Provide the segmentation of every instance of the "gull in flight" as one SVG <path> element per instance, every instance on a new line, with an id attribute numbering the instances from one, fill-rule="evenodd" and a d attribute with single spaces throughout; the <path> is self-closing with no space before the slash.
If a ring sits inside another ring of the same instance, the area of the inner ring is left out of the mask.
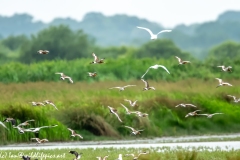
<path id="1" fill-rule="evenodd" d="M 219 85 L 215 88 L 217 88 L 221 86 L 226 86 L 224 85 L 232 86 L 230 83 L 224 82 L 221 80 L 223 79 L 215 78 L 216 79 L 219 81 Z"/>
<path id="2" fill-rule="evenodd" d="M 145 88 L 143 88 L 143 92 L 145 90 L 150 90 L 151 89 L 155 90 L 155 88 L 154 87 L 150 87 L 148 82 L 146 80 L 142 79 L 141 79 L 145 84 Z"/>
<path id="3" fill-rule="evenodd" d="M 54 74 L 60 74 L 61 77 L 59 78 L 62 80 L 68 79 L 70 82 L 71 83 L 73 83 L 73 81 L 71 77 L 64 75 L 64 73 L 58 73 L 60 72 Z"/>
<path id="4" fill-rule="evenodd" d="M 55 104 L 51 101 L 49 100 L 45 100 L 44 103 L 47 104 L 52 105 L 57 111 L 58 109 Z"/>
<path id="5" fill-rule="evenodd" d="M 105 160 L 110 156 L 108 155 L 106 156 L 102 157 L 104 158 L 100 157 L 95 157 L 99 160 Z"/>
<path id="6" fill-rule="evenodd" d="M 32 103 L 32 106 L 45 106 L 44 103 L 40 102 L 35 102 L 33 101 L 28 103 Z"/>
<path id="7" fill-rule="evenodd" d="M 132 107 L 139 106 L 135 103 L 139 100 L 132 101 L 127 99 L 123 99 L 128 102 L 129 102 Z"/>
<path id="8" fill-rule="evenodd" d="M 134 111 L 136 112 L 132 112 L 135 113 L 137 116 L 142 117 L 147 117 L 149 115 L 147 113 L 143 113 L 139 111 Z"/>
<path id="9" fill-rule="evenodd" d="M 195 108 L 198 107 L 192 104 L 186 104 L 180 103 L 182 104 L 178 104 L 178 105 L 174 107 L 179 107 L 180 106 L 181 107 L 185 107 L 190 106 Z"/>
<path id="10" fill-rule="evenodd" d="M 170 73 L 165 66 L 156 64 L 157 65 L 150 66 L 145 73 L 145 74 L 142 74 L 144 75 L 140 78 L 143 79 L 143 78 L 147 72 L 150 71 L 148 70 L 152 68 L 153 69 L 158 69 L 159 67 L 163 68 L 166 72 L 170 74 Z"/>
<path id="11" fill-rule="evenodd" d="M 130 111 L 129 110 L 127 107 L 120 103 L 122 106 L 123 107 L 125 108 L 126 112 L 126 114 L 128 114 L 135 113 Z"/>
<path id="12" fill-rule="evenodd" d="M 189 113 L 184 117 L 186 118 L 190 116 L 195 116 L 199 114 L 197 112 L 202 110 L 196 110 L 194 111 Z"/>
<path id="13" fill-rule="evenodd" d="M 229 95 L 226 96 L 232 97 L 234 101 L 232 102 L 238 103 L 240 101 L 240 97 L 238 100 L 235 96 Z"/>
<path id="14" fill-rule="evenodd" d="M 38 132 L 43 128 L 52 128 L 57 126 L 59 125 L 55 125 L 51 126 L 45 126 L 34 128 L 27 128 L 32 131 L 30 132 Z"/>
<path id="15" fill-rule="evenodd" d="M 4 123 L 0 121 L 0 125 L 1 125 L 8 130 L 8 129 Z"/>
<path id="16" fill-rule="evenodd" d="M 127 86 L 119 87 L 113 87 L 108 89 L 113 89 L 116 88 L 120 90 L 118 91 L 122 91 L 126 89 L 125 88 L 133 86 L 137 86 L 135 85 L 125 85 Z"/>
<path id="17" fill-rule="evenodd" d="M 219 114 L 224 114 L 222 113 L 214 113 L 212 114 L 196 114 L 198 115 L 202 115 L 207 117 L 208 118 L 212 118 L 212 116 Z"/>
<path id="18" fill-rule="evenodd" d="M 71 130 L 71 136 L 73 137 L 77 136 L 81 138 L 82 139 L 84 138 L 79 134 L 75 134 L 77 133 L 73 130 L 69 128 L 67 128 L 70 132 Z"/>
<path id="19" fill-rule="evenodd" d="M 90 78 L 91 77 L 96 77 L 97 76 L 97 72 L 88 72 Z"/>
<path id="20" fill-rule="evenodd" d="M 32 140 L 36 140 L 37 141 L 36 145 L 46 142 L 48 142 L 48 140 L 46 139 L 32 138 L 30 139 Z"/>
<path id="21" fill-rule="evenodd" d="M 48 54 L 50 52 L 47 50 L 41 50 L 37 51 L 39 54 Z"/>
<path id="22" fill-rule="evenodd" d="M 104 59 L 106 58 L 100 59 L 98 58 L 95 53 L 92 53 L 93 58 L 94 56 L 94 61 L 93 61 L 89 64 L 97 64 L 98 63 L 99 64 L 104 63 Z"/>
<path id="23" fill-rule="evenodd" d="M 158 35 L 159 34 L 165 32 L 170 32 L 173 30 L 163 30 L 157 33 L 158 34 L 153 34 L 151 30 L 147 28 L 137 26 L 137 28 L 146 30 L 150 35 L 151 36 L 151 40 L 156 40 Z"/>
<path id="24" fill-rule="evenodd" d="M 140 132 L 144 130 L 137 130 L 131 127 L 127 126 L 124 127 L 131 129 L 132 131 L 130 135 L 134 134 L 132 135 L 142 134 Z"/>
<path id="25" fill-rule="evenodd" d="M 230 66 L 226 67 L 224 65 L 220 66 L 216 66 L 219 67 L 223 70 L 221 71 L 228 72 L 232 72 L 231 68 L 232 70 L 232 67 Z"/>
<path id="26" fill-rule="evenodd" d="M 23 126 L 31 125 L 27 122 L 31 122 L 36 120 L 31 119 L 33 120 L 28 120 L 18 125 L 18 127 Z"/>
<path id="27" fill-rule="evenodd" d="M 117 110 L 116 109 L 109 106 L 108 107 L 110 111 L 110 113 L 114 114 L 118 119 L 121 123 L 122 121 L 117 113 Z"/>
<path id="28" fill-rule="evenodd" d="M 22 134 L 26 132 L 31 132 L 33 130 L 29 129 L 25 129 L 20 127 L 21 126 L 15 126 L 17 127 L 14 126 L 12 127 L 18 129 L 19 134 Z"/>
<path id="29" fill-rule="evenodd" d="M 182 61 L 181 58 L 177 57 L 176 55 L 175 58 L 177 58 L 179 63 L 179 65 L 190 63 L 192 62 L 189 61 Z"/>
<path id="30" fill-rule="evenodd" d="M 81 158 L 82 153 L 79 153 L 75 151 L 69 151 L 69 153 L 74 154 L 76 158 L 72 159 L 74 160 L 77 160 Z"/>
<path id="31" fill-rule="evenodd" d="M 132 156 L 133 158 L 133 160 L 137 160 L 138 159 L 140 155 L 149 154 L 146 152 L 143 152 L 139 153 L 139 154 L 135 156 L 134 154 L 127 154 L 124 156 Z"/>

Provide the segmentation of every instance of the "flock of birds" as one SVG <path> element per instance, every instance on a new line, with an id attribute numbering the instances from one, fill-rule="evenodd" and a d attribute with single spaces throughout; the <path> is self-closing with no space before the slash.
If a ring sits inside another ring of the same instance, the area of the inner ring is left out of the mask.
<path id="1" fill-rule="evenodd" d="M 28 122 L 32 122 L 36 120 L 28 120 L 24 122 L 17 125 L 15 118 L 6 118 L 2 123 L 0 120 L 0 125 L 9 130 L 4 123 L 6 122 L 10 122 L 13 128 L 18 130 L 19 133 L 22 134 L 26 132 L 31 132 L 35 133 L 35 138 L 31 138 L 31 140 L 35 140 L 37 142 L 36 145 L 49 141 L 46 138 L 42 139 L 38 138 L 39 131 L 44 128 L 53 128 L 59 126 L 57 125 L 48 126 L 44 126 L 33 128 L 23 128 L 31 124 Z M 161 68 L 169 74 L 171 74 L 166 67 L 162 65 L 156 64 L 157 65 L 150 66 L 142 76 L 141 79 L 143 81 L 144 85 L 143 91 L 151 90 L 155 90 L 155 87 L 149 85 L 149 83 L 143 77 L 148 73 L 150 69 L 156 69 Z M 224 113 L 201 114 L 197 113 L 202 110 L 196 110 L 189 113 L 184 117 L 195 116 L 205 116 L 210 119 L 213 115 L 222 114 Z M 46 100 L 42 102 L 34 102 L 36 101 L 28 102 L 35 106 L 42 106 L 49 105 L 53 106 L 57 111 L 58 109 L 53 102 L 49 100 Z M 143 113 L 139 111 L 130 111 L 124 104 L 120 103 L 125 110 L 127 114 L 134 114 L 139 117 L 148 117 L 148 113 Z M 137 27 L 137 28 L 145 30 L 150 34 L 152 40 L 157 39 L 158 34 L 162 33 L 167 32 L 171 32 L 171 30 L 163 30 L 157 33 L 157 34 L 153 34 L 151 30 L 147 28 L 141 27 Z M 100 64 L 104 63 L 105 58 L 99 59 L 95 53 L 92 53 L 93 61 L 89 64 Z M 71 83 L 73 83 L 72 77 L 68 76 L 61 72 L 57 72 L 56 74 L 59 74 L 61 80 L 67 80 Z M 110 113 L 116 116 L 119 122 L 123 122 L 118 114 L 116 109 L 110 106 L 108 106 Z M 131 135 L 136 135 L 141 134 L 142 130 L 138 130 L 134 128 L 129 126 L 124 127 L 130 130 Z M 119 91 L 123 91 L 127 88 L 137 86 L 135 85 L 128 85 L 124 86 L 117 86 L 108 89 L 118 89 Z M 220 84 L 216 87 L 225 86 L 232 86 L 231 84 L 223 81 L 222 79 L 216 78 Z M 179 65 L 183 65 L 191 63 L 190 61 L 183 61 L 180 57 L 174 56 L 177 60 Z M 71 133 L 71 137 L 78 137 L 82 139 L 84 138 L 69 127 L 68 129 Z M 127 154 L 124 156 L 132 156 L 134 160 L 138 159 L 140 155 L 147 154 L 149 152 L 142 152 L 137 155 L 131 154 Z M 138 100 L 132 101 L 133 100 L 123 99 L 128 102 L 132 108 L 133 107 L 138 106 L 137 101 Z M 227 72 L 232 72 L 232 67 L 230 66 L 227 67 L 223 66 L 216 66 L 221 68 L 222 71 Z M 75 151 L 70 151 L 68 152 L 75 155 L 74 160 L 80 159 L 82 154 Z M 196 108 L 196 106 L 192 104 L 184 104 L 183 103 L 174 107 L 192 107 Z M 89 77 L 96 77 L 98 73 L 94 72 L 88 72 Z M 49 54 L 49 50 L 39 50 L 38 53 L 41 54 Z M 99 160 L 105 160 L 110 156 L 108 155 L 104 157 L 95 157 Z M 236 103 L 240 101 L 240 99 L 237 99 L 235 96 L 227 95 L 233 98 Z M 22 156 L 22 159 L 26 160 L 30 160 L 30 157 L 26 156 Z M 119 154 L 118 160 L 122 160 L 122 154 Z"/>

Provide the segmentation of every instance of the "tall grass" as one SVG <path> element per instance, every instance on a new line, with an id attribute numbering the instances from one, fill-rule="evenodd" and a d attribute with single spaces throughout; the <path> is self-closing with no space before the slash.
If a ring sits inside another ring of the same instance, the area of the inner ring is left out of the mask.
<path id="1" fill-rule="evenodd" d="M 189 135 L 198 134 L 210 134 L 231 133 L 238 132 L 240 128 L 240 118 L 239 120 L 240 109 L 239 105 L 234 103 L 225 95 L 232 94 L 238 96 L 240 95 L 239 90 L 240 82 L 236 80 L 229 81 L 237 87 L 225 87 L 215 88 L 217 81 L 207 81 L 195 79 L 188 79 L 188 80 L 176 82 L 156 81 L 149 81 L 150 85 L 156 87 L 156 90 L 142 91 L 144 85 L 142 81 L 128 81 L 86 82 L 77 82 L 73 84 L 64 81 L 54 82 L 45 82 L 9 84 L 0 84 L 0 92 L 1 96 L 0 103 L 0 115 L 1 120 L 7 117 L 14 117 L 19 123 L 31 119 L 36 119 L 29 127 L 34 127 L 57 124 L 59 127 L 42 129 L 40 132 L 40 138 L 47 138 L 51 141 L 59 141 L 80 140 L 76 137 L 71 139 L 70 132 L 66 129 L 69 127 L 75 130 L 83 136 L 85 140 L 113 138 L 117 139 L 122 138 L 133 138 L 130 134 L 130 130 L 124 127 L 125 125 L 144 130 L 139 137 L 151 137 Z M 36 136 L 32 133 L 26 133 L 19 135 L 16 129 L 13 129 L 10 123 L 7 124 L 9 131 L 0 126 L 1 143 L 24 142 L 31 142 L 30 139 Z M 203 116 L 185 118 L 186 114 L 197 109 L 188 107 L 187 108 L 175 107 L 179 103 L 194 103 L 202 113 L 208 113 L 221 112 L 225 114 L 217 115 L 210 119 Z M 56 109 L 50 105 L 35 107 L 31 105 L 30 101 L 43 101 L 49 99 L 55 103 L 59 110 Z M 127 115 L 120 103 L 124 104 L 131 110 L 144 112 L 150 115 L 147 117 L 137 117 L 135 114 Z M 110 90 L 110 87 L 127 85 L 125 84 L 135 84 L 138 86 L 128 88 L 124 91 Z M 120 123 L 114 115 L 110 114 L 109 110 L 107 106 L 115 107 L 124 123 Z M 131 107 L 124 99 L 138 100 L 139 107 Z"/>

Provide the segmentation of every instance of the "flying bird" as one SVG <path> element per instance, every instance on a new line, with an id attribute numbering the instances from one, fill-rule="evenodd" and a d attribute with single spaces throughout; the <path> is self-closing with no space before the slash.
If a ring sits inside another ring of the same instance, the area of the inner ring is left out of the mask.
<path id="1" fill-rule="evenodd" d="M 131 133 L 130 135 L 132 135 L 132 134 L 135 135 L 142 134 L 140 132 L 144 130 L 137 130 L 131 127 L 127 126 L 124 127 L 131 129 Z"/>
<path id="2" fill-rule="evenodd" d="M 79 153 L 75 151 L 69 151 L 69 153 L 74 154 L 76 158 L 72 159 L 74 160 L 77 160 L 81 158 L 82 153 Z"/>
<path id="3" fill-rule="evenodd" d="M 158 34 L 153 34 L 151 30 L 147 28 L 137 26 L 137 28 L 146 30 L 150 35 L 151 36 L 151 40 L 156 40 L 158 35 L 159 34 L 165 32 L 170 32 L 173 30 L 163 30 L 157 33 Z"/>
<path id="4" fill-rule="evenodd" d="M 110 111 L 110 113 L 114 114 L 118 119 L 121 123 L 122 121 L 117 113 L 117 110 L 116 109 L 109 106 L 108 107 Z"/>
<path id="5" fill-rule="evenodd" d="M 27 122 L 31 122 L 36 120 L 31 119 L 33 120 L 28 120 L 20 124 L 18 124 L 18 127 L 23 126 L 31 125 Z"/>
<path id="6" fill-rule="evenodd" d="M 216 66 L 221 68 L 221 71 L 228 72 L 232 72 L 232 67 L 230 66 L 226 67 L 224 65 L 220 66 Z"/>
<path id="7" fill-rule="evenodd" d="M 240 97 L 238 100 L 235 96 L 230 95 L 226 95 L 233 98 L 233 102 L 238 103 L 240 101 Z"/>
<path id="8" fill-rule="evenodd" d="M 96 77 L 97 76 L 97 72 L 88 72 L 90 78 L 91 77 Z"/>
<path id="9" fill-rule="evenodd" d="M 38 132 L 43 128 L 50 128 L 57 127 L 59 125 L 55 125 L 51 126 L 44 126 L 33 128 L 27 128 L 32 131 L 30 132 Z"/>
<path id="10" fill-rule="evenodd" d="M 36 145 L 47 142 L 49 141 L 46 139 L 32 138 L 30 139 L 32 140 L 36 140 L 37 141 Z"/>
<path id="11" fill-rule="evenodd" d="M 126 89 L 125 88 L 133 86 L 137 86 L 135 85 L 125 85 L 127 86 L 119 87 L 113 87 L 108 89 L 113 89 L 116 88 L 120 90 L 118 91 L 122 91 Z"/>
<path id="12" fill-rule="evenodd" d="M 106 58 L 100 59 L 98 58 L 95 53 L 92 53 L 92 55 L 94 58 L 94 60 L 89 64 L 99 64 L 104 63 L 104 59 Z"/>
<path id="13" fill-rule="evenodd" d="M 150 71 L 148 70 L 152 68 L 153 69 L 158 69 L 159 67 L 163 68 L 166 72 L 170 74 L 170 73 L 165 66 L 156 64 L 157 65 L 150 66 L 145 73 L 145 74 L 142 75 L 141 79 L 143 79 L 143 78 L 148 71 Z"/>
<path id="14" fill-rule="evenodd" d="M 123 99 L 128 102 L 129 102 L 130 106 L 134 107 L 139 105 L 136 104 L 138 100 L 132 101 L 133 100 Z"/>
<path id="15" fill-rule="evenodd" d="M 188 61 L 184 61 L 180 58 L 176 56 L 175 55 L 175 59 L 176 57 L 179 63 L 179 65 L 190 63 L 192 62 Z"/>
<path id="16" fill-rule="evenodd" d="M 185 107 L 190 106 L 195 108 L 198 107 L 192 104 L 186 104 L 180 103 L 182 104 L 178 104 L 178 105 L 174 107 Z"/>
<path id="17" fill-rule="evenodd" d="M 198 112 L 202 110 L 196 110 L 192 112 L 190 112 L 184 117 L 186 118 L 190 116 L 194 116 L 198 115 L 197 111 Z"/>
<path id="18" fill-rule="evenodd" d="M 212 114 L 196 114 L 198 115 L 202 115 L 207 117 L 208 118 L 212 118 L 212 116 L 219 114 L 224 114 L 222 113 L 214 113 Z"/>
<path id="19" fill-rule="evenodd" d="M 145 84 L 145 88 L 143 88 L 143 92 L 145 90 L 150 90 L 151 89 L 155 90 L 155 88 L 154 87 L 150 87 L 148 82 L 146 80 L 142 79 L 141 79 Z"/>
<path id="20" fill-rule="evenodd" d="M 17 125 L 16 124 L 16 120 L 13 118 L 7 118 L 2 121 L 4 122 L 10 122 L 12 125 L 13 126 Z"/>
<path id="21" fill-rule="evenodd" d="M 120 103 L 122 106 L 122 108 L 123 106 L 126 111 L 126 114 L 130 114 L 134 112 L 129 111 L 129 109 L 127 107 Z"/>
<path id="22" fill-rule="evenodd" d="M 84 138 L 79 134 L 75 134 L 77 133 L 73 130 L 69 128 L 67 128 L 70 132 L 71 130 L 71 136 L 73 137 L 77 136 L 81 138 L 82 139 Z"/>
<path id="23" fill-rule="evenodd" d="M 37 102 L 33 101 L 28 103 L 32 103 L 32 106 L 45 106 L 44 103 L 40 102 Z"/>
<path id="24" fill-rule="evenodd" d="M 139 111 L 134 111 L 136 112 L 132 112 L 135 113 L 137 116 L 142 117 L 147 117 L 149 115 L 147 113 L 143 113 Z"/>
<path id="25" fill-rule="evenodd" d="M 43 103 L 51 105 L 57 110 L 58 110 L 58 109 L 55 104 L 51 101 L 49 100 L 45 100 Z"/>
<path id="26" fill-rule="evenodd" d="M 222 81 L 222 79 L 216 78 L 215 79 L 219 81 L 219 85 L 215 88 L 221 87 L 219 86 L 224 86 L 228 85 L 229 86 L 233 86 L 229 83 L 225 82 Z"/>
<path id="27" fill-rule="evenodd" d="M 73 83 L 73 81 L 71 77 L 67 76 L 63 73 L 59 72 L 61 73 L 57 72 L 59 73 L 54 73 L 56 74 L 60 74 L 60 79 L 63 80 L 67 79 L 71 82 L 69 83 Z"/>
<path id="28" fill-rule="evenodd" d="M 47 50 L 41 50 L 37 51 L 39 54 L 48 54 L 50 52 Z"/>

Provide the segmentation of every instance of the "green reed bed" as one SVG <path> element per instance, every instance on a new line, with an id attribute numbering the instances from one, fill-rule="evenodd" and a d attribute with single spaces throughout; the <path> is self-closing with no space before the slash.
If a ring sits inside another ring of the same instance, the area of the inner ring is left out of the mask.
<path id="1" fill-rule="evenodd" d="M 0 92 L 1 96 L 0 103 L 0 117 L 1 121 L 7 117 L 14 117 L 19 123 L 31 119 L 35 119 L 29 127 L 35 127 L 47 125 L 58 125 L 58 127 L 40 130 L 40 138 L 46 138 L 50 141 L 79 141 L 79 137 L 71 138 L 70 133 L 67 129 L 69 127 L 75 130 L 83 136 L 85 140 L 134 138 L 130 135 L 130 130 L 124 127 L 125 125 L 144 130 L 137 138 L 188 135 L 216 134 L 235 133 L 239 132 L 240 126 L 240 119 L 238 118 L 240 113 L 240 104 L 232 103 L 232 99 L 226 96 L 229 94 L 240 96 L 239 89 L 240 81 L 234 80 L 229 81 L 235 87 L 225 87 L 215 88 L 218 82 L 214 81 L 206 81 L 195 79 L 189 79 L 176 82 L 154 81 L 149 81 L 150 85 L 156 87 L 156 90 L 142 91 L 144 85 L 142 81 L 117 81 L 95 82 L 78 82 L 71 84 L 66 81 L 52 82 L 34 82 L 25 83 L 0 84 Z M 8 123 L 9 131 L 0 126 L 1 144 L 20 142 L 30 142 L 30 138 L 36 137 L 33 133 L 25 133 L 21 135 Z M 201 110 L 201 113 L 208 113 L 221 112 L 225 114 L 217 115 L 210 119 L 203 116 L 185 118 L 186 114 L 197 109 Z M 49 99 L 55 103 L 59 110 L 57 110 L 50 105 L 33 107 L 29 102 L 34 101 L 43 101 Z M 144 112 L 150 115 L 145 118 L 134 115 L 127 115 L 120 102 L 131 110 Z M 107 106 L 117 108 L 123 123 L 120 123 L 114 115 L 110 114 Z M 120 92 L 116 89 L 109 90 L 110 87 L 127 85 L 128 84 L 134 84 L 138 86 L 128 88 L 124 91 Z M 180 103 L 190 103 L 195 104 L 197 108 L 186 107 L 188 108 L 174 107 Z M 138 100 L 139 106 L 132 108 L 124 99 Z"/>
<path id="2" fill-rule="evenodd" d="M 123 160 L 130 160 L 134 159 L 130 156 L 125 156 L 126 154 L 130 154 L 132 153 L 137 154 L 144 151 L 150 153 L 145 155 L 141 155 L 138 160 L 214 160 L 236 160 L 240 159 L 240 150 L 222 150 L 219 148 L 210 148 L 206 147 L 190 148 L 185 148 L 177 147 L 176 149 L 172 149 L 168 147 L 160 147 L 158 148 L 142 148 L 138 149 L 132 148 L 122 148 L 118 149 L 112 148 L 107 148 L 85 149 L 47 149 L 49 150 L 44 149 L 18 150 L 0 151 L 0 158 L 5 159 L 18 160 L 21 155 L 27 155 L 34 159 L 42 160 L 46 159 L 51 160 L 57 160 L 62 159 L 64 160 L 69 159 L 73 159 L 74 155 L 70 154 L 68 151 L 73 150 L 83 154 L 81 159 L 96 159 L 96 157 L 101 157 L 109 155 L 108 160 L 113 160 L 117 159 L 119 154 L 123 154 Z"/>

